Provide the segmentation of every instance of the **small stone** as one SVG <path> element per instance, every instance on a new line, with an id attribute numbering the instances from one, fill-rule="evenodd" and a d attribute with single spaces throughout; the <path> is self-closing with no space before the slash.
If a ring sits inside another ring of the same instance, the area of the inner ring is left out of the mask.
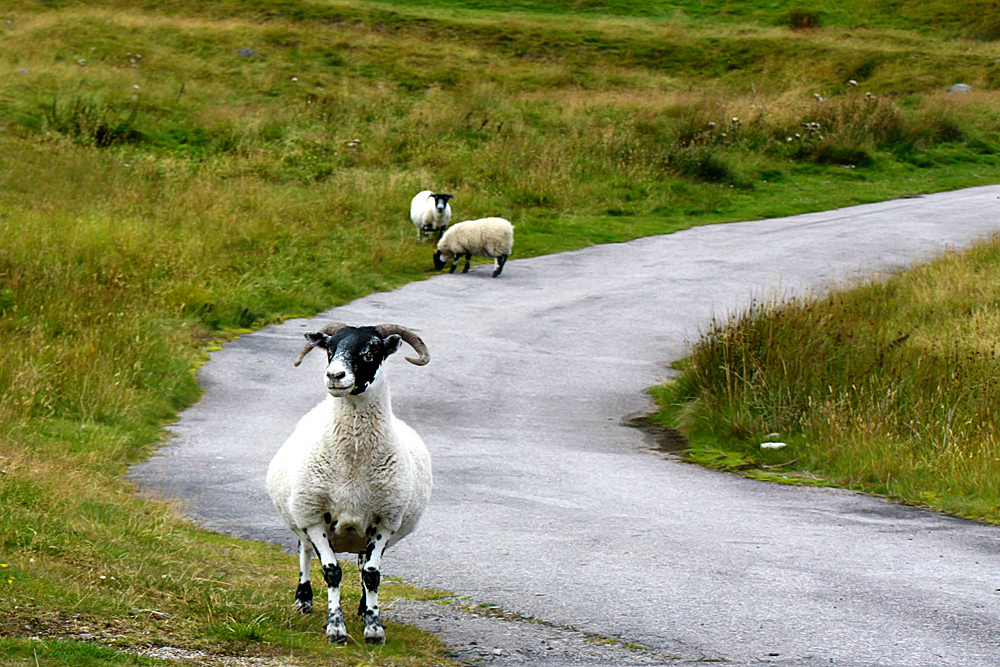
<path id="1" fill-rule="evenodd" d="M 83 641 L 90 641 L 94 639 L 94 635 L 93 635 L 89 633 L 82 633 L 78 635 L 77 634 L 77 639 Z"/>
<path id="2" fill-rule="evenodd" d="M 962 83 L 956 83 L 949 88 L 949 93 L 953 93 L 962 94 L 971 92 L 971 88 L 969 85 Z"/>
<path id="3" fill-rule="evenodd" d="M 773 442 L 769 441 L 767 442 L 763 442 L 759 445 L 761 449 L 781 449 L 787 446 L 787 444 L 782 442 Z"/>
<path id="4" fill-rule="evenodd" d="M 235 50 L 235 53 L 242 57 L 246 57 L 248 58 L 261 55 L 252 49 L 248 48 L 240 48 Z"/>

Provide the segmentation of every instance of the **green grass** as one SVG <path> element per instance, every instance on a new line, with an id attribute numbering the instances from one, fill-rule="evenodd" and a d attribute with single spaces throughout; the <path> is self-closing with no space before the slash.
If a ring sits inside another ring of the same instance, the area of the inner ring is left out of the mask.
<path id="1" fill-rule="evenodd" d="M 1000 523 L 1000 359 L 1000 321 L 994 307 L 1000 300 L 1000 241 L 992 241 L 961 255 L 950 255 L 883 282 L 873 282 L 817 298 L 755 304 L 729 321 L 715 321 L 682 364 L 679 378 L 653 392 L 662 407 L 658 420 L 680 430 L 690 443 L 685 456 L 698 463 L 774 481 L 844 486 L 969 517 Z M 788 447 L 776 450 L 760 449 L 761 441 L 784 441 Z"/>
<path id="2" fill-rule="evenodd" d="M 85 664 L 97 667 L 124 665 L 136 665 L 152 667 L 174 664 L 170 661 L 150 659 L 115 650 L 91 642 L 56 640 L 28 640 L 0 638 L 0 649 L 3 653 L 6 665 L 30 665 L 41 664 Z"/>
<path id="3" fill-rule="evenodd" d="M 431 275 L 431 247 L 417 242 L 406 212 L 410 196 L 426 187 L 452 192 L 457 219 L 503 215 L 516 223 L 515 259 L 719 222 L 791 214 L 1000 181 L 1000 66 L 982 2 L 810 3 L 704 2 L 499 2 L 157 1 L 8 0 L 0 10 L 0 407 L 0 554 L 14 574 L 0 589 L 0 629 L 20 661 L 60 664 L 59 632 L 45 630 L 51 649 L 29 642 L 31 621 L 113 625 L 102 641 L 157 643 L 354 662 L 371 658 L 360 646 L 337 652 L 322 645 L 317 619 L 293 618 L 287 610 L 296 563 L 277 549 L 214 536 L 177 519 L 170 505 L 136 497 L 123 472 L 155 451 L 171 418 L 200 395 L 194 373 L 207 348 L 234 332 L 317 311 Z M 389 630 L 390 644 L 372 660 L 407 664 L 436 659 L 438 644 L 415 631 Z M 974 87 L 967 96 L 946 94 L 957 80 Z"/>

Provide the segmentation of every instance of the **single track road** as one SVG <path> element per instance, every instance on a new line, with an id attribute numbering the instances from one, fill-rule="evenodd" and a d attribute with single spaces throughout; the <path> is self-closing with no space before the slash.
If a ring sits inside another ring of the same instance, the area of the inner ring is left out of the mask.
<path id="1" fill-rule="evenodd" d="M 667 363 L 680 357 L 710 319 L 744 307 L 755 297 L 801 294 L 862 275 L 901 269 L 1000 230 L 1000 185 L 785 218 L 699 227 L 674 234 L 508 263 L 500 279 L 489 278 L 491 265 L 476 265 L 469 275 L 440 275 L 340 307 L 309 320 L 295 319 L 225 344 L 199 372 L 205 397 L 182 414 L 167 447 L 130 473 L 143 489 L 183 499 L 195 520 L 219 531 L 292 545 L 293 536 L 279 521 L 263 486 L 268 461 L 301 416 L 324 397 L 322 353 L 291 366 L 308 332 L 332 320 L 356 324 L 398 323 L 419 331 L 432 354 L 429 366 L 414 368 L 397 355 L 387 362 L 395 412 L 421 434 L 433 455 L 436 490 L 419 531 L 385 554 L 383 574 L 438 588 L 561 628 L 643 645 L 660 663 L 706 659 L 748 664 L 983 667 L 1000 664 L 1000 529 L 839 490 L 772 485 L 704 469 L 658 454 L 627 417 L 652 409 L 646 389 L 671 375 Z M 290 604 L 298 561 L 289 556 Z"/>

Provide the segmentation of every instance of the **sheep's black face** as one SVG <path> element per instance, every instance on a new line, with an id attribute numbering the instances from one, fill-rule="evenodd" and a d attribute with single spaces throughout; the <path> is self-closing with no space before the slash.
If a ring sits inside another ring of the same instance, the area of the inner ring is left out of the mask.
<path id="1" fill-rule="evenodd" d="M 435 206 L 436 210 L 440 212 L 444 212 L 448 204 L 449 199 L 453 198 L 453 195 L 447 194 L 434 194 L 433 196 L 435 200 Z"/>
<path id="2" fill-rule="evenodd" d="M 435 270 L 439 270 L 443 269 L 445 265 L 445 261 L 443 257 L 442 252 L 439 250 L 434 253 L 433 258 L 434 266 Z"/>
<path id="3" fill-rule="evenodd" d="M 329 393 L 334 396 L 358 395 L 366 391 L 376 379 L 379 370 L 384 360 L 399 349 L 401 342 L 400 336 L 393 334 L 383 339 L 374 327 L 345 327 L 332 336 L 321 333 L 305 334 L 308 339 L 327 351 L 328 359 L 325 382 Z"/>

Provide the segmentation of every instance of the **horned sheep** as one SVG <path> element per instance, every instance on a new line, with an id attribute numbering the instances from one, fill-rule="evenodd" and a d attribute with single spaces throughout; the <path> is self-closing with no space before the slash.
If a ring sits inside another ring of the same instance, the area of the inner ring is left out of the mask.
<path id="1" fill-rule="evenodd" d="M 328 361 L 324 378 L 328 397 L 304 416 L 271 461 L 267 474 L 267 489 L 281 518 L 299 539 L 300 572 L 293 608 L 302 613 L 311 613 L 313 596 L 310 580 L 310 564 L 313 554 L 319 557 L 328 591 L 326 635 L 330 643 L 345 644 L 348 637 L 340 600 L 341 569 L 336 552 L 357 553 L 362 589 L 358 614 L 363 617 L 365 642 L 380 645 L 386 640 L 377 601 L 383 552 L 415 529 L 430 496 L 432 481 L 430 454 L 418 434 L 393 414 L 383 363 L 405 340 L 419 355 L 406 360 L 421 367 L 429 361 L 429 353 L 423 341 L 412 331 L 396 324 L 356 327 L 335 323 L 305 335 L 308 341 L 295 363 L 296 367 L 315 346 L 326 350 Z"/>
<path id="2" fill-rule="evenodd" d="M 436 193 L 429 190 L 419 192 L 411 201 L 410 218 L 417 229 L 418 241 L 426 234 L 437 232 L 439 240 L 450 221 L 453 214 L 448 200 L 454 198 L 452 194 Z"/>
<path id="3" fill-rule="evenodd" d="M 441 270 L 449 260 L 453 262 L 449 272 L 454 273 L 459 259 L 464 256 L 466 262 L 462 273 L 467 273 L 470 268 L 471 255 L 476 255 L 493 258 L 495 263 L 492 278 L 499 276 L 512 249 L 513 241 L 513 225 L 507 220 L 497 217 L 490 217 L 481 219 L 461 222 L 450 227 L 439 241 L 433 257 L 435 270 Z"/>

